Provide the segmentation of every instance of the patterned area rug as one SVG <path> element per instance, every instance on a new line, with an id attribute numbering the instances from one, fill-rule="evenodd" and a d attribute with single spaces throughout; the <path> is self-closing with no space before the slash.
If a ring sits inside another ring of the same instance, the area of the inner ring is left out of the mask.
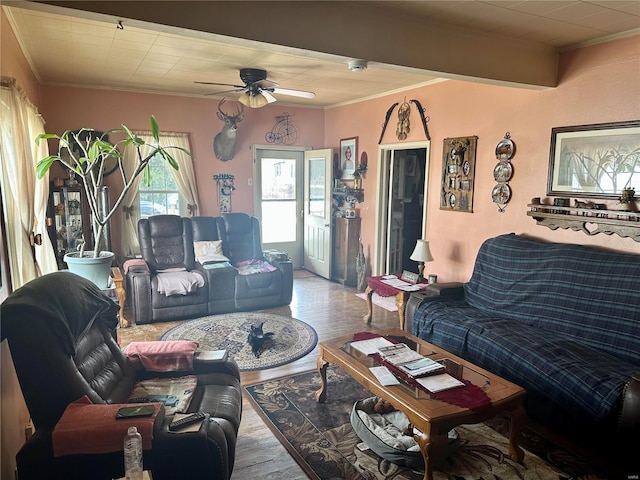
<path id="1" fill-rule="evenodd" d="M 369 449 L 362 449 L 362 442 L 351 428 L 350 413 L 355 402 L 373 395 L 336 367 L 332 366 L 327 370 L 328 398 L 325 404 L 315 402 L 314 394 L 320 385 L 319 374 L 314 371 L 261 383 L 245 387 L 257 410 L 279 439 L 310 477 L 316 479 L 417 480 L 423 478 L 424 472 L 398 466 L 379 457 Z M 586 463 L 544 441 L 526 428 L 520 436 L 519 443 L 525 450 L 524 464 L 513 463 L 508 456 L 508 439 L 486 424 L 455 427 L 461 441 L 455 450 L 434 467 L 434 480 L 512 480 L 566 480 L 570 479 L 595 480 L 600 479 Z M 558 459 L 557 465 L 552 465 L 530 451 L 544 447 L 548 451 L 535 453 L 549 459 Z"/>
<path id="2" fill-rule="evenodd" d="M 317 343 L 317 333 L 311 326 L 297 319 L 281 315 L 261 312 L 242 312 L 204 317 L 183 323 L 168 330 L 160 336 L 160 340 L 192 340 L 198 342 L 200 350 L 209 350 L 226 349 L 229 355 L 236 360 L 241 371 L 251 371 L 272 368 L 292 362 L 306 355 L 313 350 Z M 264 333 L 273 332 L 272 336 L 266 341 L 259 357 L 255 357 L 247 340 L 251 325 L 256 326 L 263 322 Z"/>

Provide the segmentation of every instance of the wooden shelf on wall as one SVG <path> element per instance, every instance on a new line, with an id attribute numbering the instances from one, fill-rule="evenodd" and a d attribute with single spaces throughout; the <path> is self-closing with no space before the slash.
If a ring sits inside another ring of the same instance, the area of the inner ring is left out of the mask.
<path id="1" fill-rule="evenodd" d="M 563 207 L 549 205 L 529 204 L 527 215 L 533 217 L 539 225 L 545 226 L 553 230 L 560 228 L 583 232 L 588 235 L 603 233 L 607 235 L 616 234 L 622 237 L 632 238 L 635 242 L 640 242 L 640 213 L 614 210 L 607 210 L 583 208 Z"/>
<path id="2" fill-rule="evenodd" d="M 349 187 L 335 187 L 332 193 L 334 197 L 351 196 L 356 198 L 359 203 L 364 201 L 364 189 L 357 189 Z"/>

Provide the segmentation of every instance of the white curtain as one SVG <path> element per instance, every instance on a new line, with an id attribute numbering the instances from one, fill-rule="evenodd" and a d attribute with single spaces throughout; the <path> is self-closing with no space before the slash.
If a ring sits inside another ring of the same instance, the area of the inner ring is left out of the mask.
<path id="1" fill-rule="evenodd" d="M 44 132 L 44 121 L 16 83 L 15 79 L 3 77 L 0 89 L 0 124 L 1 128 L 0 159 L 0 183 L 5 209 L 5 223 L 7 227 L 7 244 L 12 285 L 15 290 L 41 274 L 57 270 L 54 252 L 46 230 L 46 207 L 49 190 L 47 174 L 42 180 L 37 180 L 35 166 L 38 160 L 48 155 L 47 141 L 41 142 L 38 148 L 35 144 L 35 138 Z M 35 246 L 37 262 L 33 256 L 30 238 L 33 232 L 42 236 L 42 246 Z"/>
<path id="2" fill-rule="evenodd" d="M 197 216 L 199 201 L 193 163 L 193 159 L 183 152 L 177 149 L 168 149 L 169 152 L 177 162 L 179 169 L 168 168 L 177 184 L 180 193 L 187 203 L 187 210 L 190 216 Z M 134 187 L 126 194 L 123 203 L 123 219 L 121 243 L 124 256 L 133 257 L 140 254 L 140 249 L 137 234 L 138 211 L 136 201 L 139 184 L 143 176 L 141 175 L 136 179 Z M 178 146 L 191 151 L 188 133 L 168 133 L 160 133 L 159 142 L 160 146 L 166 147 L 171 146 Z M 128 145 L 123 153 L 125 171 L 129 177 L 137 162 L 137 151 L 132 145 Z M 146 142 L 153 144 L 154 140 L 150 132 L 134 132 Z M 146 147 L 140 151 L 143 156 L 149 153 L 151 147 Z"/>

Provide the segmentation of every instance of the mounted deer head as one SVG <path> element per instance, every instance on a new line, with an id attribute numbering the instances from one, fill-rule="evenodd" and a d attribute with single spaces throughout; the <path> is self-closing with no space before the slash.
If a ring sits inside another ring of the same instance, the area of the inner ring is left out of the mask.
<path id="1" fill-rule="evenodd" d="M 243 120 L 243 113 L 244 107 L 240 103 L 235 115 L 228 114 L 222 111 L 222 106 L 225 102 L 224 98 L 219 102 L 217 115 L 219 119 L 223 121 L 224 125 L 221 131 L 215 136 L 213 144 L 215 156 L 218 159 L 225 162 L 231 160 L 234 156 L 236 136 L 237 124 Z"/>

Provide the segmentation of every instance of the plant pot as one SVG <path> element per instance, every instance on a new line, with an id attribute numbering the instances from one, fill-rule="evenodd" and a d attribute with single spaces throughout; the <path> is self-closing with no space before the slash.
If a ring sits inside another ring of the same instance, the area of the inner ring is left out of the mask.
<path id="1" fill-rule="evenodd" d="M 97 258 L 93 258 L 93 252 L 86 252 L 80 258 L 80 252 L 73 252 L 67 253 L 64 257 L 64 261 L 67 263 L 69 271 L 91 281 L 96 284 L 100 289 L 108 289 L 112 262 L 115 256 L 113 252 L 103 250 Z"/>

